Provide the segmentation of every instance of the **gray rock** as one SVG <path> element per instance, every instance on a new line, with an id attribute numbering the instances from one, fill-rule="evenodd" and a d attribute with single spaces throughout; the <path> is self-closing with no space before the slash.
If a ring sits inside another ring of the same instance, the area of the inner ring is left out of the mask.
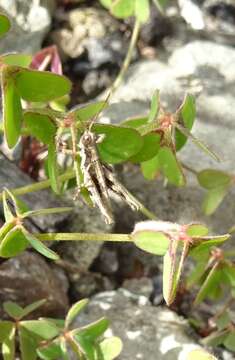
<path id="1" fill-rule="evenodd" d="M 109 330 L 105 334 L 110 337 L 112 334 L 121 338 L 123 342 L 123 350 L 119 358 L 121 360 L 140 359 L 147 360 L 186 360 L 188 352 L 199 347 L 192 335 L 192 331 L 187 324 L 188 323 L 170 310 L 163 307 L 152 307 L 145 296 L 137 296 L 124 289 L 120 289 L 115 291 L 101 293 L 93 297 L 85 311 L 81 313 L 75 321 L 74 327 L 94 321 L 103 316 L 107 317 L 110 321 L 111 325 Z"/>
<path id="2" fill-rule="evenodd" d="M 119 265 L 117 252 L 114 244 L 106 243 L 102 248 L 98 258 L 96 260 L 94 265 L 95 271 L 97 271 L 105 275 L 111 275 L 116 273 L 118 269 Z"/>
<path id="3" fill-rule="evenodd" d="M 17 166 L 1 155 L 0 158 L 0 191 L 2 192 L 5 187 L 11 190 L 12 189 L 27 186 L 35 182 L 26 174 L 21 171 Z M 42 208 L 48 208 L 64 206 L 71 206 L 71 201 L 70 203 L 63 201 L 56 196 L 50 191 L 46 189 L 42 191 L 36 192 L 32 192 L 20 197 L 26 204 L 30 210 L 34 210 Z M 46 232 L 54 232 L 63 227 L 65 223 L 69 224 L 70 215 L 72 214 L 67 213 L 55 214 L 57 215 L 49 214 L 46 216 L 42 216 L 31 218 L 27 225 L 30 225 L 30 228 L 37 232 L 39 231 Z M 3 213 L 2 206 L 0 206 L 0 211 L 1 217 Z"/>
<path id="4" fill-rule="evenodd" d="M 104 10 L 90 7 L 82 7 L 67 12 L 57 17 L 59 21 L 61 17 L 63 21 L 62 27 L 52 32 L 52 40 L 57 44 L 62 56 L 67 57 L 76 58 L 87 51 L 88 58 L 91 68 L 96 68 L 106 63 L 117 63 L 120 65 L 125 54 L 127 44 L 125 44 L 119 31 L 119 23 Z M 67 21 L 67 25 L 64 25 L 64 20 Z"/>
<path id="5" fill-rule="evenodd" d="M 110 280 L 106 277 L 101 275 L 102 274 L 92 272 L 78 273 L 69 273 L 70 287 L 70 294 L 73 299 L 76 299 L 87 298 L 94 295 L 94 294 L 105 291 L 109 291 L 114 289 L 114 286 Z"/>
<path id="6" fill-rule="evenodd" d="M 123 282 L 122 287 L 137 295 L 143 295 L 147 297 L 149 299 L 153 291 L 153 283 L 151 279 L 146 277 L 141 277 L 143 278 L 133 279 L 127 279 Z"/>
<path id="7" fill-rule="evenodd" d="M 33 313 L 33 317 L 39 314 L 42 316 L 52 316 L 59 317 L 64 316 L 68 308 L 69 303 L 67 295 L 68 287 L 68 281 L 62 269 L 54 265 L 52 269 L 41 256 L 26 251 L 21 255 L 11 259 L 7 260 L 0 265 L 0 316 L 1 318 L 5 316 L 3 312 L 2 305 L 4 301 L 13 301 L 22 306 L 25 306 L 33 302 L 43 299 L 47 300 L 46 304 L 41 307 L 37 312 Z"/>
<path id="8" fill-rule="evenodd" d="M 29 1 L 25 0 L 0 0 L 0 10 L 6 13 L 10 18 L 12 25 L 11 31 L 1 41 L 0 49 L 1 53 L 18 51 L 28 53 L 33 53 L 40 49 L 44 37 L 49 28 L 51 21 L 50 13 L 49 9 L 52 10 L 54 5 L 54 0 L 45 0 L 40 5 L 38 0 Z"/>

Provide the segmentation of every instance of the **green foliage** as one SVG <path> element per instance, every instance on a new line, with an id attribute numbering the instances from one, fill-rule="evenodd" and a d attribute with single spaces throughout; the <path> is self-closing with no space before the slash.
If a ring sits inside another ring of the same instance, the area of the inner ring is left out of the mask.
<path id="1" fill-rule="evenodd" d="M 230 189 L 233 184 L 233 179 L 231 175 L 221 171 L 217 170 L 209 169 L 205 169 L 197 174 L 197 179 L 199 184 L 208 191 L 204 199 L 202 207 L 205 214 L 210 215 L 216 210 L 223 200 L 228 193 Z"/>
<path id="2" fill-rule="evenodd" d="M 69 311 L 66 317 L 64 326 L 57 326 L 58 332 L 53 338 L 52 340 L 43 345 L 43 344 L 37 349 L 37 353 L 40 358 L 47 360 L 56 359 L 60 356 L 65 359 L 68 359 L 67 350 L 69 348 L 76 354 L 78 359 L 96 360 L 103 359 L 111 360 L 117 357 L 120 353 L 122 349 L 122 345 L 119 338 L 113 337 L 103 340 L 102 338 L 109 325 L 108 319 L 103 318 L 83 327 L 69 330 L 70 325 L 82 309 L 86 306 L 88 301 L 85 299 L 74 304 Z"/>
<path id="3" fill-rule="evenodd" d="M 1 56 L 0 57 L 0 64 L 1 62 L 4 64 L 14 66 L 28 67 L 30 64 L 32 60 L 32 55 L 20 54 L 16 53 L 18 54 L 8 54 Z"/>
<path id="4" fill-rule="evenodd" d="M 166 302 L 169 306 L 174 301 L 179 284 L 181 276 L 183 265 L 188 254 L 199 260 L 200 264 L 203 258 L 203 265 L 200 267 L 196 266 L 195 271 L 190 280 L 190 285 L 197 281 L 204 275 L 207 263 L 211 265 L 210 251 L 213 247 L 225 241 L 230 237 L 228 234 L 221 236 L 207 236 L 208 232 L 207 227 L 201 224 L 196 224 L 181 225 L 173 223 L 161 221 L 147 221 L 136 224 L 136 225 L 131 237 L 136 246 L 143 250 L 156 255 L 164 255 L 163 266 L 163 295 Z M 220 276 L 223 274 L 230 282 L 233 277 L 230 269 L 233 265 L 227 264 L 220 268 L 220 262 L 217 260 L 214 266 L 209 273 L 196 298 L 195 303 L 202 301 L 221 280 Z M 218 255 L 212 252 L 212 256 Z"/>
<path id="5" fill-rule="evenodd" d="M 67 346 L 77 354 L 77 359 L 92 359 L 96 360 L 101 359 L 112 360 L 118 356 L 122 349 L 122 344 L 120 339 L 116 337 L 103 339 L 103 333 L 107 330 L 109 323 L 107 319 L 103 318 L 95 322 L 80 328 L 73 329 L 69 329 L 69 326 L 81 310 L 86 306 L 88 301 L 85 299 L 74 304 L 69 311 L 66 317 L 65 321 L 54 319 L 39 318 L 38 320 L 25 320 L 23 319 L 44 304 L 46 300 L 41 300 L 31 304 L 23 308 L 15 303 L 6 301 L 3 305 L 5 312 L 14 320 L 10 321 L 0 321 L 0 342 L 2 345 L 2 354 L 4 360 L 15 360 L 15 353 L 17 337 L 19 338 L 20 350 L 22 360 L 35 360 L 38 358 L 46 360 L 58 359 L 58 356 L 68 360 Z"/>
<path id="6" fill-rule="evenodd" d="M 218 316 L 216 319 L 216 323 L 217 329 L 211 334 L 205 338 L 203 340 L 203 344 L 207 346 L 214 346 L 223 345 L 229 350 L 233 352 L 235 351 L 235 335 L 234 324 L 231 319 L 231 316 L 227 310 L 226 310 Z"/>
<path id="7" fill-rule="evenodd" d="M 32 216 L 39 216 L 47 214 L 56 213 L 60 213 L 66 211 L 70 211 L 72 208 L 60 208 L 42 209 L 34 211 L 28 211 L 25 205 L 16 198 L 9 190 L 5 189 L 3 193 L 3 200 L 4 214 L 6 222 L 1 229 L 0 234 L 0 256 L 5 258 L 12 257 L 18 255 L 26 249 L 30 245 L 37 251 L 43 255 L 53 260 L 57 260 L 59 258 L 57 254 L 53 251 L 47 247 L 32 234 L 26 229 L 23 223 L 25 218 Z M 10 199 L 12 210 L 9 206 Z"/>
<path id="8" fill-rule="evenodd" d="M 192 129 L 195 119 L 196 115 L 195 100 L 193 96 L 189 94 L 185 96 L 185 98 L 183 103 L 177 112 L 179 124 L 180 122 L 184 127 L 190 131 Z M 178 151 L 186 144 L 187 140 L 187 136 L 185 136 L 179 129 L 175 129 L 175 138 L 176 150 Z"/>
<path id="9" fill-rule="evenodd" d="M 107 163 L 116 164 L 124 162 L 131 158 L 134 155 L 138 153 L 143 146 L 143 140 L 137 131 L 133 129 L 111 125 L 97 124 L 93 127 L 96 134 L 104 134 L 105 136 L 103 141 L 97 146 L 101 159 Z"/>
<path id="10" fill-rule="evenodd" d="M 181 187 L 186 186 L 186 176 L 184 168 L 190 171 L 195 175 L 200 186 L 207 192 L 202 205 L 205 214 L 210 215 L 216 210 L 234 184 L 234 175 L 216 169 L 205 169 L 198 172 L 180 161 L 178 153 L 190 140 L 208 155 L 218 161 L 219 157 L 191 132 L 196 118 L 195 98 L 188 93 L 177 110 L 171 114 L 162 106 L 159 89 L 153 93 L 149 113 L 124 120 L 118 125 L 97 122 L 100 113 L 107 107 L 108 101 L 98 101 L 78 106 L 67 112 L 66 106 L 70 98 L 71 82 L 62 73 L 61 64 L 55 49 L 46 50 L 44 54 L 52 50 L 57 58 L 51 68 L 52 72 L 36 70 L 32 65 L 35 59 L 26 54 L 8 54 L 0 56 L 0 67 L 4 134 L 9 148 L 14 148 L 21 136 L 28 135 L 42 143 L 46 151 L 45 168 L 52 190 L 59 195 L 68 188 L 75 187 L 76 195 L 80 195 L 89 206 L 98 206 L 105 219 L 112 219 L 109 191 L 113 192 L 134 209 L 141 211 L 150 218 L 155 218 L 116 178 L 111 165 L 130 163 L 138 165 L 145 179 L 154 181 L 162 175 L 170 185 Z M 136 224 L 132 234 L 109 234 L 115 240 L 132 241 L 138 248 L 149 253 L 163 257 L 163 295 L 168 306 L 174 302 L 182 277 L 182 269 L 189 255 L 196 262 L 192 273 L 187 276 L 186 285 L 188 290 L 195 285 L 198 289 L 194 304 L 199 306 L 201 302 L 208 298 L 215 300 L 228 293 L 233 297 L 235 293 L 235 264 L 232 258 L 233 252 L 223 251 L 220 247 L 230 238 L 229 234 L 208 237 L 208 229 L 205 225 L 194 223 L 182 225 L 165 221 L 147 221 Z M 80 360 L 112 360 L 118 356 L 122 348 L 121 339 L 114 337 L 103 340 L 103 335 L 109 324 L 107 319 L 103 318 L 89 325 L 76 329 L 71 328 L 73 321 L 87 304 L 88 300 L 84 299 L 73 305 L 64 320 L 49 319 L 25 320 L 26 316 L 44 304 L 44 300 L 29 305 L 24 308 L 12 302 L 5 302 L 4 311 L 15 321 L 0 321 L 0 338 L 3 360 L 13 360 L 16 356 L 16 340 L 18 339 L 22 360 L 51 359 L 69 359 L 68 351 L 72 351 Z M 30 247 L 49 259 L 58 260 L 59 256 L 42 241 L 50 239 L 50 234 L 33 234 L 27 229 L 25 219 L 32 217 L 68 211 L 72 208 L 59 208 L 31 210 L 9 190 L 3 189 L 2 198 L 5 221 L 0 230 L 0 257 L 8 258 L 18 255 Z M 146 22 L 150 15 L 150 0 L 99 0 L 116 17 L 122 20 L 134 15 L 138 25 Z M 216 321 L 217 330 L 205 339 L 205 343 L 211 345 L 223 345 L 234 352 L 235 326 L 232 322 L 229 313 L 225 311 Z M 10 30 L 10 23 L 5 15 L 0 14 L 0 37 Z M 59 167 L 57 159 L 62 151 L 69 159 L 69 165 L 63 169 Z M 213 359 L 213 355 L 202 353 L 191 354 L 189 359 Z M 166 0 L 154 0 L 153 2 L 160 10 L 165 5 Z M 51 234 L 52 239 L 57 240 L 67 238 L 62 234 Z M 79 234 L 83 239 L 88 240 L 94 234 Z M 96 234 L 99 239 L 111 240 L 104 234 Z M 79 238 L 78 234 L 69 234 L 75 236 L 72 240 Z M 233 226 L 229 232 L 235 231 Z"/>
<path id="11" fill-rule="evenodd" d="M 9 20 L 8 17 L 1 13 L 0 14 L 0 37 L 4 36 L 10 29 L 11 25 Z"/>

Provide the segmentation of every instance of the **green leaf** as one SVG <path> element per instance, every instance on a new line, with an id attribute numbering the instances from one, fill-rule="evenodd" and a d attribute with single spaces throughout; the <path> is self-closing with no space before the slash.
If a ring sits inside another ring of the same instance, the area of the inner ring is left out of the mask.
<path id="1" fill-rule="evenodd" d="M 170 183 L 171 183 L 177 186 L 184 186 L 185 184 L 185 179 L 181 166 L 172 150 L 168 147 L 164 146 L 164 147 L 160 148 L 158 155 L 159 162 L 161 169 L 163 173 Z"/>
<path id="2" fill-rule="evenodd" d="M 206 236 L 208 233 L 208 229 L 205 225 L 199 224 L 191 224 L 187 226 L 187 228 L 186 233 L 191 237 L 199 237 Z"/>
<path id="3" fill-rule="evenodd" d="M 102 341 L 99 345 L 99 349 L 102 355 L 102 360 L 112 360 L 118 357 L 120 354 L 122 350 L 123 346 L 121 339 L 117 337 L 111 337 Z"/>
<path id="4" fill-rule="evenodd" d="M 165 299 L 167 305 L 170 305 L 174 300 L 177 288 L 177 278 L 176 259 L 176 255 L 177 243 L 173 241 L 174 250 L 170 249 L 168 250 L 164 256 L 163 261 L 163 293 L 164 301 Z"/>
<path id="5" fill-rule="evenodd" d="M 150 112 L 148 118 L 148 122 L 151 123 L 156 120 L 157 117 L 160 109 L 160 91 L 158 90 L 156 90 L 153 95 L 151 101 L 151 105 Z"/>
<path id="6" fill-rule="evenodd" d="M 188 129 L 189 131 L 192 129 L 196 115 L 195 100 L 193 96 L 189 94 L 187 94 L 182 105 L 178 111 L 177 111 L 179 118 L 180 123 L 182 123 L 184 127 Z M 187 141 L 187 137 L 183 134 L 177 129 L 175 131 L 175 141 L 176 151 L 178 151 L 184 146 Z"/>
<path id="7" fill-rule="evenodd" d="M 141 249 L 152 254 L 157 255 L 164 255 L 166 252 L 169 246 L 170 241 L 168 237 L 161 232 L 142 230 L 144 231 L 137 231 L 132 234 L 132 238 L 136 246 Z"/>
<path id="8" fill-rule="evenodd" d="M 211 190 L 216 188 L 225 187 L 230 185 L 232 181 L 232 179 L 230 175 L 224 172 L 217 170 L 210 169 L 206 169 L 201 171 L 197 174 L 197 178 L 200 185 L 206 189 Z"/>
<path id="9" fill-rule="evenodd" d="M 76 333 L 80 336 L 86 337 L 88 339 L 93 342 L 102 335 L 104 334 L 104 333 L 107 329 L 109 325 L 109 321 L 105 318 L 102 318 L 98 320 L 79 329 L 74 331 L 74 333 Z"/>
<path id="10" fill-rule="evenodd" d="M 14 81 L 12 77 L 12 73 L 14 69 L 14 67 L 11 71 L 11 68 L 6 66 L 2 71 L 2 77 L 1 81 L 2 87 L 2 93 L 3 113 L 3 117 L 4 135 L 5 133 L 7 143 L 9 148 L 13 148 L 16 144 L 20 136 L 21 129 L 23 116 L 21 103 L 20 96 L 15 86 Z"/>
<path id="11" fill-rule="evenodd" d="M 226 311 L 220 315 L 216 320 L 216 324 L 219 330 L 223 330 L 223 329 L 227 328 L 227 326 L 231 323 L 231 319 L 227 311 Z"/>
<path id="12" fill-rule="evenodd" d="M 33 136 L 45 144 L 49 145 L 55 138 L 57 129 L 53 117 L 48 115 L 34 112 L 30 111 L 28 111 L 24 113 L 24 122 L 26 126 L 26 130 Z"/>
<path id="13" fill-rule="evenodd" d="M 147 134 L 142 137 L 143 141 L 143 145 L 140 151 L 134 156 L 130 158 L 130 162 L 131 161 L 135 163 L 139 163 L 147 161 L 155 157 L 159 150 L 160 146 L 160 142 L 161 138 L 159 134 L 154 133 L 151 133 Z"/>
<path id="14" fill-rule="evenodd" d="M 11 317 L 15 319 L 20 319 L 22 316 L 23 312 L 23 308 L 17 304 L 11 301 L 8 301 L 3 303 L 3 308 L 6 313 Z"/>
<path id="15" fill-rule="evenodd" d="M 74 114 L 77 121 L 81 122 L 85 122 L 91 120 L 95 117 L 99 115 L 108 105 L 107 102 L 103 101 L 98 101 L 100 102 L 96 102 L 88 103 L 88 104 L 77 107 L 76 108 L 76 109 L 71 111 L 71 114 Z"/>
<path id="16" fill-rule="evenodd" d="M 190 250 L 190 255 L 193 256 L 197 256 L 197 253 L 199 256 L 200 257 L 202 253 L 207 251 L 208 250 L 212 247 L 221 245 L 224 242 L 230 238 L 230 235 L 228 234 L 223 234 L 225 235 L 213 236 L 205 236 L 201 238 L 199 242 L 195 243 L 195 244 Z"/>
<path id="17" fill-rule="evenodd" d="M 144 23 L 148 21 L 150 14 L 150 7 L 149 0 L 138 0 L 136 1 L 135 2 L 135 15 L 139 22 Z"/>
<path id="18" fill-rule="evenodd" d="M 4 64 L 13 66 L 17 66 L 28 67 L 30 64 L 32 60 L 32 55 L 22 54 L 14 53 L 16 54 L 9 54 L 3 55 L 0 59 Z"/>
<path id="19" fill-rule="evenodd" d="M 31 303 L 33 304 L 30 304 L 23 309 L 22 317 L 25 317 L 37 309 L 42 306 L 46 303 L 46 299 L 43 299 L 38 301 Z"/>
<path id="20" fill-rule="evenodd" d="M 72 337 L 73 341 L 71 343 L 71 337 L 70 340 L 70 344 L 72 348 L 76 355 L 78 355 L 78 358 L 81 358 L 81 353 L 85 355 L 85 359 L 88 360 L 95 360 L 95 349 L 94 345 L 90 340 L 85 337 L 81 336 L 78 333 L 77 335 Z"/>
<path id="21" fill-rule="evenodd" d="M 6 221 L 6 222 L 10 222 L 15 218 L 13 214 L 12 213 L 7 201 L 7 194 L 5 190 L 3 192 L 3 203 L 4 217 Z"/>
<path id="22" fill-rule="evenodd" d="M 222 330 L 214 332 L 212 334 L 201 340 L 202 344 L 208 346 L 217 346 L 223 344 L 223 343 L 227 337 L 229 333 L 229 330 Z"/>
<path id="23" fill-rule="evenodd" d="M 232 263 L 231 265 L 227 265 L 223 267 L 223 271 L 230 283 L 231 287 L 235 288 L 235 267 Z"/>
<path id="24" fill-rule="evenodd" d="M 141 136 L 136 130 L 129 128 L 121 127 L 113 125 L 95 124 L 93 128 L 96 134 L 104 134 L 105 136 L 102 142 L 97 145 L 97 146 L 101 160 L 110 164 L 116 164 L 127 161 L 131 157 L 139 152 L 143 145 L 143 141 Z"/>
<path id="25" fill-rule="evenodd" d="M 32 247 L 38 252 L 44 256 L 52 260 L 57 260 L 59 259 L 59 255 L 55 253 L 55 252 L 46 246 L 40 241 L 35 237 L 24 229 L 23 232 L 26 238 Z"/>
<path id="26" fill-rule="evenodd" d="M 211 215 L 218 207 L 220 205 L 227 194 L 229 190 L 229 187 L 227 186 L 221 186 L 207 192 L 207 193 L 203 201 L 202 208 L 205 215 Z"/>
<path id="27" fill-rule="evenodd" d="M 63 337 L 60 342 L 61 355 L 63 360 L 70 360 L 69 354 L 67 349 L 66 342 L 66 341 Z"/>
<path id="28" fill-rule="evenodd" d="M 191 273 L 187 276 L 187 289 L 189 289 L 194 285 L 199 282 L 199 281 L 205 273 L 205 271 L 208 261 L 208 259 L 204 260 L 203 258 L 201 261 L 199 261 L 193 269 Z"/>
<path id="29" fill-rule="evenodd" d="M 19 67 L 17 72 L 14 74 L 14 78 L 16 86 L 22 98 L 27 101 L 38 102 L 47 102 L 63 96 L 70 93 L 71 89 L 71 84 L 70 80 L 63 76 L 55 74 L 50 72 L 44 71 L 31 70 Z"/>
<path id="30" fill-rule="evenodd" d="M 14 222 L 5 222 L 3 226 L 0 229 L 0 242 L 1 242 L 9 231 L 15 226 Z"/>
<path id="31" fill-rule="evenodd" d="M 134 15 L 135 5 L 135 1 L 131 0 L 116 0 L 112 3 L 111 7 L 111 11 L 112 15 L 118 18 L 126 18 Z"/>
<path id="32" fill-rule="evenodd" d="M 10 29 L 11 25 L 10 21 L 7 16 L 1 13 L 0 14 L 0 37 L 1 37 L 7 33 Z"/>
<path id="33" fill-rule="evenodd" d="M 57 161 L 57 157 L 56 146 L 54 142 L 52 142 L 48 147 L 48 156 L 47 160 L 49 179 L 50 177 L 51 186 L 52 190 L 57 194 L 60 194 L 61 190 L 61 185 L 59 181 L 59 170 Z"/>
<path id="34" fill-rule="evenodd" d="M 14 210 L 17 215 L 21 215 L 25 212 L 28 211 L 28 206 L 21 200 L 15 197 L 15 196 L 9 189 L 5 188 L 4 190 L 6 194 L 10 199 L 12 202 L 14 209 Z"/>
<path id="35" fill-rule="evenodd" d="M 23 327 L 20 324 L 19 331 L 19 337 L 20 347 L 21 359 L 24 360 L 36 360 L 37 358 L 37 354 L 36 349 L 38 345 L 38 344 L 34 336 L 32 336 L 32 334 Z"/>
<path id="36" fill-rule="evenodd" d="M 28 244 L 27 240 L 25 236 L 22 231 L 22 227 L 14 227 L 9 231 L 1 242 L 0 245 L 0 257 L 9 258 L 9 257 L 13 257 L 20 254 L 21 253 L 27 248 Z"/>
<path id="37" fill-rule="evenodd" d="M 65 325 L 65 321 L 64 319 L 60 319 L 50 318 L 51 317 L 43 318 L 43 317 L 39 319 L 41 320 L 45 320 L 49 321 L 57 327 L 60 332 L 64 330 Z"/>
<path id="38" fill-rule="evenodd" d="M 44 360 L 56 360 L 60 358 L 61 358 L 62 355 L 63 357 L 59 341 L 57 340 L 42 346 L 37 349 L 37 353 L 40 358 Z"/>
<path id="39" fill-rule="evenodd" d="M 73 208 L 71 207 L 62 207 L 58 208 L 54 208 L 42 209 L 29 211 L 24 213 L 22 217 L 25 218 L 27 217 L 40 216 L 51 214 L 57 214 L 65 212 L 69 212 L 73 210 Z"/>
<path id="40" fill-rule="evenodd" d="M 68 313 L 65 320 L 65 327 L 68 328 L 68 327 L 72 322 L 74 319 L 88 303 L 88 299 L 84 299 L 77 302 L 72 306 L 68 312 Z"/>
<path id="41" fill-rule="evenodd" d="M 235 350 L 235 330 L 231 331 L 229 335 L 226 338 L 223 343 L 225 347 L 229 350 L 234 352 Z"/>
<path id="42" fill-rule="evenodd" d="M 4 360 L 15 360 L 15 327 L 13 326 L 9 335 L 4 341 L 2 344 L 2 355 Z"/>
<path id="43" fill-rule="evenodd" d="M 46 319 L 41 319 L 39 320 L 21 321 L 21 326 L 22 328 L 27 330 L 28 332 L 32 334 L 32 336 L 40 337 L 43 339 L 48 340 L 52 339 L 57 336 L 58 336 L 59 332 L 59 331 L 55 324 L 52 322 Z"/>
<path id="44" fill-rule="evenodd" d="M 144 177 L 148 180 L 153 180 L 155 179 L 160 168 L 158 153 L 156 156 L 149 160 L 141 163 L 141 170 L 143 174 Z"/>
<path id="45" fill-rule="evenodd" d="M 0 343 L 4 342 L 6 338 L 8 338 L 10 335 L 14 326 L 14 324 L 12 322 L 8 321 L 0 321 Z"/>
<path id="46" fill-rule="evenodd" d="M 140 128 L 148 122 L 148 117 L 142 116 L 138 117 L 130 118 L 121 122 L 121 124 L 122 126 L 134 128 L 138 130 L 138 128 Z"/>
<path id="47" fill-rule="evenodd" d="M 112 4 L 112 0 L 99 0 L 102 5 L 106 8 L 109 9 L 110 8 Z"/>
<path id="48" fill-rule="evenodd" d="M 218 263 L 216 263 L 211 269 L 208 274 L 205 280 L 198 293 L 194 302 L 194 305 L 198 305 L 200 303 L 207 297 L 208 297 L 215 287 L 217 287 L 220 282 L 222 272 L 221 271 L 218 267 Z"/>

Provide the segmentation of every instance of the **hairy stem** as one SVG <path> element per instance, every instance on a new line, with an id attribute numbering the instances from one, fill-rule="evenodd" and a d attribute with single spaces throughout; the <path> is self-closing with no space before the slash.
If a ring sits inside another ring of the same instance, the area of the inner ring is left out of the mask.
<path id="1" fill-rule="evenodd" d="M 34 234 L 39 240 L 44 241 L 99 241 L 120 242 L 128 242 L 132 241 L 131 236 L 128 234 L 120 234 L 98 233 L 48 233 L 40 234 L 36 233 L 38 234 Z"/>

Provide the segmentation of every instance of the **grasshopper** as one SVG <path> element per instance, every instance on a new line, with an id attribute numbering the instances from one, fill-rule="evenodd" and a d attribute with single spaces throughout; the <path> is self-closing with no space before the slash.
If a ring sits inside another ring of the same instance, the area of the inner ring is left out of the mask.
<path id="1" fill-rule="evenodd" d="M 80 139 L 79 144 L 80 153 L 81 161 L 81 169 L 83 176 L 84 185 L 90 193 L 93 201 L 98 207 L 104 216 L 106 223 L 110 224 L 114 222 L 113 218 L 110 200 L 108 192 L 108 189 L 102 163 L 100 161 L 97 149 L 95 145 L 103 140 L 102 135 L 98 137 L 90 130 L 85 130 Z"/>
<path id="2" fill-rule="evenodd" d="M 140 210 L 140 205 L 138 202 L 116 178 L 114 174 L 113 169 L 110 165 L 103 164 L 100 160 L 97 148 L 97 144 L 103 142 L 105 135 L 97 135 L 92 131 L 92 127 L 96 120 L 99 114 L 98 114 L 95 119 L 92 119 L 89 125 L 82 134 L 78 145 L 80 158 L 81 158 L 81 171 L 83 175 L 83 184 L 85 188 L 87 188 L 90 194 L 94 205 L 95 205 L 99 208 L 105 219 L 106 223 L 110 224 L 114 222 L 109 192 L 111 191 L 117 195 L 121 199 L 125 201 L 133 210 Z"/>
<path id="3" fill-rule="evenodd" d="M 106 223 L 111 225 L 114 221 L 109 191 L 115 193 L 120 199 L 125 201 L 133 210 L 140 210 L 141 205 L 127 190 L 116 178 L 112 167 L 101 162 L 97 148 L 97 144 L 101 143 L 105 137 L 104 133 L 97 135 L 92 131 L 92 127 L 101 112 L 108 101 L 109 95 L 104 103 L 103 107 L 98 114 L 87 122 L 77 145 L 77 139 L 78 133 L 72 112 L 65 119 L 63 125 L 58 130 L 56 139 L 57 149 L 65 154 L 72 156 L 76 175 L 77 187 L 77 192 L 75 197 L 82 192 L 84 188 L 88 191 L 90 198 L 88 202 L 93 206 L 97 206 L 104 217 Z M 69 128 L 70 130 L 72 145 L 72 149 L 67 149 L 67 142 L 62 140 L 63 130 L 65 128 Z"/>

